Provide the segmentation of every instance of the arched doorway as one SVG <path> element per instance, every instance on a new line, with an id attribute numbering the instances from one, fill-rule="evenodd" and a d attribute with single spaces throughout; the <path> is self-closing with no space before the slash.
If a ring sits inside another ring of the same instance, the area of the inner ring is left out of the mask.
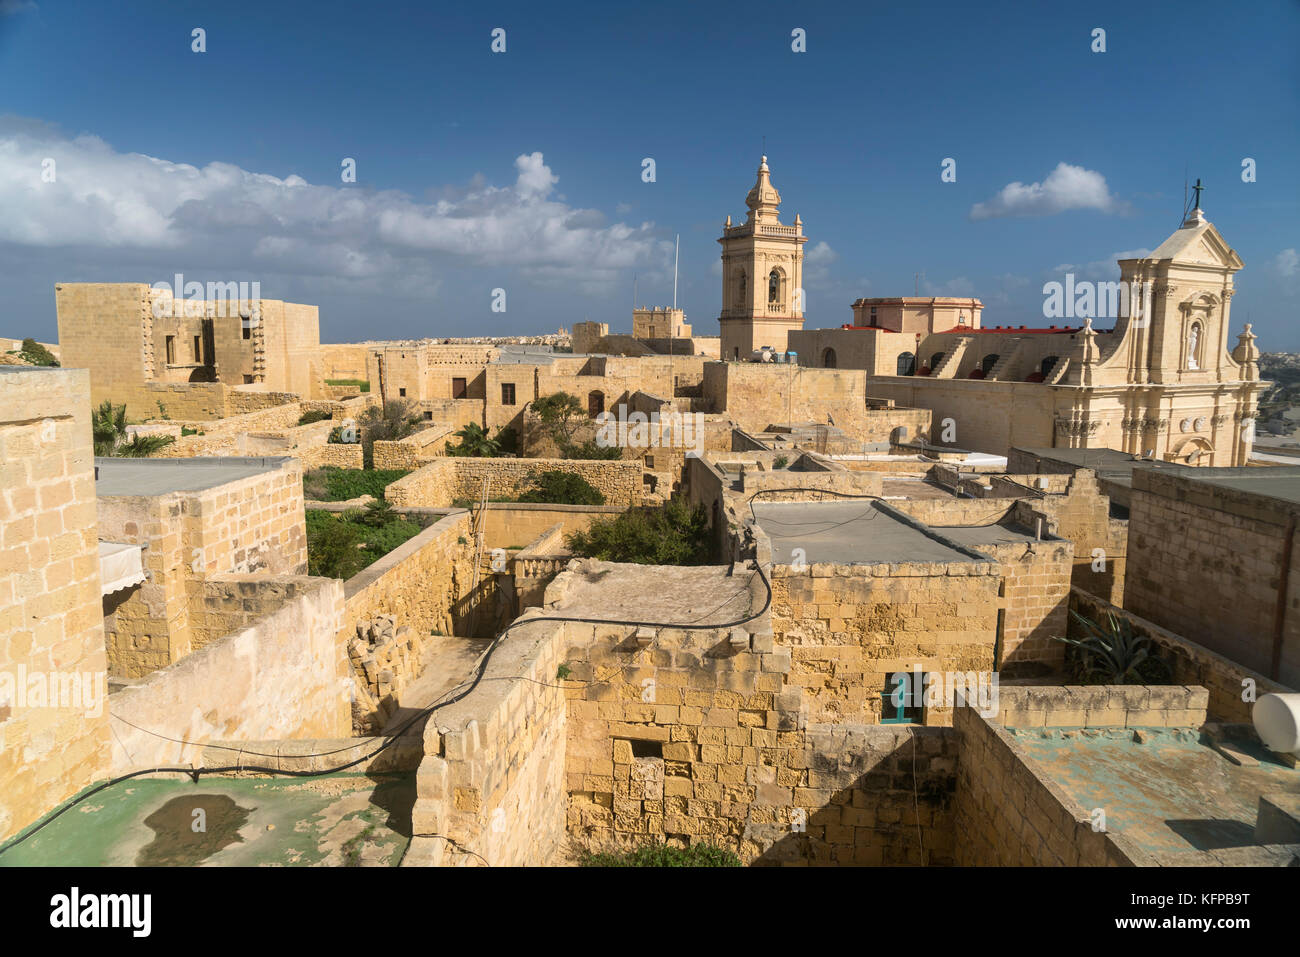
<path id="1" fill-rule="evenodd" d="M 824 368 L 837 368 L 837 358 L 835 350 L 831 348 L 824 349 L 822 360 L 822 364 Z"/>
<path id="2" fill-rule="evenodd" d="M 910 376 L 915 374 L 916 366 L 916 362 L 915 355 L 910 352 L 904 352 L 899 355 L 897 361 L 896 374 L 900 376 Z"/>
<path id="3" fill-rule="evenodd" d="M 605 402 L 603 392 L 597 390 L 589 392 L 588 399 L 588 408 L 589 416 L 594 418 L 604 412 L 605 408 Z"/>
<path id="4" fill-rule="evenodd" d="M 988 354 L 983 359 L 980 367 L 985 377 L 990 372 L 997 363 L 1000 357 L 998 354 Z"/>
<path id="5" fill-rule="evenodd" d="M 1052 355 L 1044 358 L 1040 364 L 1039 372 L 1043 379 L 1046 379 L 1059 360 L 1059 357 Z"/>

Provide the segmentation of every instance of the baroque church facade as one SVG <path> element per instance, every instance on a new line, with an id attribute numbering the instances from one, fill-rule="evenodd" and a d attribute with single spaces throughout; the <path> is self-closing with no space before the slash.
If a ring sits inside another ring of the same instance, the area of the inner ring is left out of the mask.
<path id="1" fill-rule="evenodd" d="M 1147 257 L 1119 261 L 1121 286 L 1134 292 L 1111 329 L 1096 329 L 1091 318 L 1065 326 L 988 326 L 980 322 L 980 301 L 925 298 L 858 300 L 854 305 L 855 323 L 831 329 L 803 329 L 802 222 L 782 226 L 776 214 L 780 201 L 764 157 L 746 202 L 750 212 L 746 223 L 732 227 L 729 216 L 722 238 L 723 307 L 720 319 L 723 360 L 745 360 L 759 347 L 796 351 L 802 366 L 864 369 L 869 396 L 933 411 L 931 443 L 1002 455 L 1010 448 L 1110 448 L 1141 456 L 1199 466 L 1243 466 L 1250 460 L 1260 392 L 1259 351 L 1249 324 L 1229 344 L 1233 277 L 1244 263 L 1197 206 L 1174 233 Z M 877 302 L 880 316 L 901 315 L 903 320 L 875 322 Z"/>

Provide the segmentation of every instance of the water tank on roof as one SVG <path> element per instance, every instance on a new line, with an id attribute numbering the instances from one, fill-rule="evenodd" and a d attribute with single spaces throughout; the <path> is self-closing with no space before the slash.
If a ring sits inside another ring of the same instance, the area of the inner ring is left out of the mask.
<path id="1" fill-rule="evenodd" d="M 1260 696 L 1252 712 L 1253 723 L 1260 739 L 1270 751 L 1300 755 L 1300 693 L 1270 694 Z"/>
<path id="2" fill-rule="evenodd" d="M 798 364 L 798 352 L 791 350 L 785 353 L 785 361 L 791 364 Z"/>

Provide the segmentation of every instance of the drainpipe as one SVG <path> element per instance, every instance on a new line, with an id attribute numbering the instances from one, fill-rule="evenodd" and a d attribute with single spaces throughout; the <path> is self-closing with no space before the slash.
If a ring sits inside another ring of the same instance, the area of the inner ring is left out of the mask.
<path id="1" fill-rule="evenodd" d="M 1279 681 L 1283 640 L 1287 603 L 1287 596 L 1296 520 L 1293 515 L 1289 520 L 1285 532 L 1282 553 L 1279 560 L 1280 567 L 1278 589 L 1275 607 L 1272 651 L 1269 677 L 1275 681 Z"/>
<path id="2" fill-rule="evenodd" d="M 1005 611 L 1006 578 L 1002 578 L 999 583 L 998 595 L 1000 600 L 997 615 L 993 669 L 994 673 L 1000 673 L 1003 649 Z"/>

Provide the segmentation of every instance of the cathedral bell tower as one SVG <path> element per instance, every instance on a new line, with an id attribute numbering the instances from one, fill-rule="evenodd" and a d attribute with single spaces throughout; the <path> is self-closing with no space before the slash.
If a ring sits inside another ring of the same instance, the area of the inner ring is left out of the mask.
<path id="1" fill-rule="evenodd" d="M 744 224 L 733 226 L 729 215 L 721 238 L 723 289 L 720 319 L 722 360 L 747 360 L 753 350 L 767 345 L 778 351 L 787 351 L 787 333 L 803 328 L 802 245 L 807 241 L 797 214 L 793 225 L 781 225 L 777 211 L 782 198 L 771 183 L 766 155 L 757 170 L 757 181 L 746 198 L 749 214 Z"/>

